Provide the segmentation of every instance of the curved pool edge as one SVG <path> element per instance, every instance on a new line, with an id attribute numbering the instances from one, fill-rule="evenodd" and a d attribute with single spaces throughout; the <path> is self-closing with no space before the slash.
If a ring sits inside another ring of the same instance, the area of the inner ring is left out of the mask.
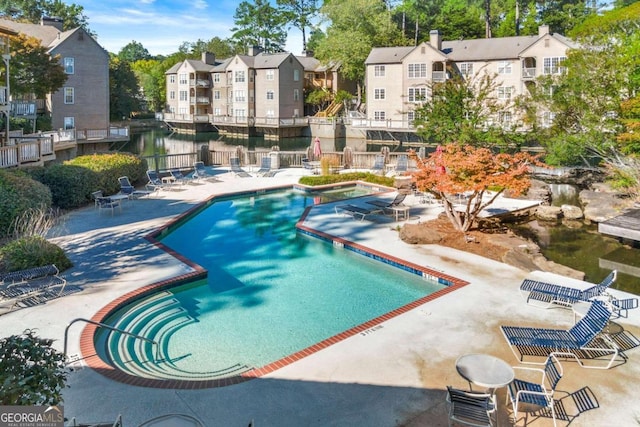
<path id="1" fill-rule="evenodd" d="M 364 332 L 380 324 L 469 284 L 468 282 L 422 266 L 409 262 L 345 239 L 303 225 L 305 219 L 313 207 L 306 208 L 296 225 L 296 229 L 308 235 L 332 242 L 337 242 L 354 251 L 391 264 L 412 270 L 436 279 L 447 287 L 377 317 L 261 367 L 252 369 L 237 375 L 221 378 L 199 380 L 161 379 L 146 378 L 130 375 L 103 361 L 98 355 L 95 348 L 94 337 L 99 326 L 89 323 L 83 329 L 80 338 L 80 348 L 81 358 L 88 367 L 108 378 L 129 385 L 151 388 L 170 389 L 206 389 L 223 387 L 238 384 L 266 375 L 351 337 Z M 145 236 L 149 242 L 194 269 L 194 271 L 147 285 L 122 295 L 104 306 L 91 317 L 91 321 L 100 323 L 121 307 L 154 292 L 206 277 L 208 273 L 204 268 L 188 259 L 156 240 L 163 231 L 220 197 L 231 197 L 246 194 L 259 194 L 262 190 L 252 191 L 213 196 L 191 208 Z M 291 186 L 273 188 L 276 191 Z"/>

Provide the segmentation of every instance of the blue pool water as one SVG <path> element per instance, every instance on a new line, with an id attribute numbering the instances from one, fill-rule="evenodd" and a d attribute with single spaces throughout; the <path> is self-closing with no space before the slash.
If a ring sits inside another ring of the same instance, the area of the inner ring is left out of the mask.
<path id="1" fill-rule="evenodd" d="M 171 361 L 173 376 L 177 370 L 187 377 L 203 377 L 221 375 L 232 371 L 234 366 L 261 367 L 443 288 L 443 286 L 415 275 L 296 232 L 295 224 L 306 207 L 314 203 L 314 196 L 292 190 L 218 200 L 162 237 L 162 243 L 208 270 L 208 279 L 170 289 L 159 299 L 157 295 L 141 300 L 111 316 L 110 322 L 116 323 L 124 317 L 126 312 L 148 312 L 144 322 L 134 321 L 134 332 L 153 331 L 166 358 Z M 164 322 L 163 313 L 176 313 L 180 312 Z M 153 308 L 160 300 L 162 309 Z M 110 344 L 117 350 L 123 344 Z M 130 341 L 127 345 L 134 349 L 136 344 Z"/>

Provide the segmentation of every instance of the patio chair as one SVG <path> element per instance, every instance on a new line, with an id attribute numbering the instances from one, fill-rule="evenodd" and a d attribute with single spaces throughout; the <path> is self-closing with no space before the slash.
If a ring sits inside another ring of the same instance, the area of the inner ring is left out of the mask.
<path id="1" fill-rule="evenodd" d="M 103 192 L 100 190 L 90 193 L 94 201 L 94 206 L 97 210 L 98 206 L 98 198 L 104 197 L 103 196 Z"/>
<path id="2" fill-rule="evenodd" d="M 205 167 L 204 162 L 200 161 L 194 162 L 194 170 L 193 177 L 196 181 L 202 179 L 212 181 L 221 181 L 213 175 L 208 172 Z"/>
<path id="3" fill-rule="evenodd" d="M 446 400 L 448 404 L 448 416 L 449 426 L 452 426 L 452 421 L 458 424 L 481 427 L 484 426 L 491 427 L 497 424 L 496 415 L 496 406 L 492 395 L 488 393 L 483 393 L 470 391 L 466 391 L 447 386 L 447 395 Z"/>
<path id="4" fill-rule="evenodd" d="M 122 207 L 121 200 L 114 200 L 107 196 L 108 197 L 97 197 L 96 199 L 98 206 L 99 214 L 104 210 L 110 210 L 113 217 L 113 215 L 116 208 L 122 211 Z"/>
<path id="5" fill-rule="evenodd" d="M 548 409 L 551 413 L 553 420 L 554 426 L 556 426 L 556 419 L 553 396 L 557 385 L 563 375 L 563 370 L 560 363 L 554 354 L 550 354 L 544 366 L 544 369 L 528 367 L 513 367 L 514 370 L 527 372 L 536 376 L 535 381 L 530 378 L 525 379 L 515 378 L 508 386 L 507 403 L 511 403 L 513 410 L 514 422 L 517 422 L 518 407 L 522 404 L 534 405 L 543 409 Z"/>
<path id="6" fill-rule="evenodd" d="M 129 199 L 136 199 L 151 194 L 151 192 L 146 190 L 137 190 L 132 186 L 128 177 L 127 176 L 123 176 L 118 179 L 120 186 L 120 194 L 127 195 Z"/>
<path id="7" fill-rule="evenodd" d="M 146 190 L 158 191 L 166 187 L 156 171 L 152 170 L 149 170 L 145 173 L 147 174 L 148 182 L 145 186 Z"/>
<path id="8" fill-rule="evenodd" d="M 577 302 L 582 301 L 587 301 L 596 297 L 602 296 L 609 287 L 615 282 L 617 275 L 616 270 L 612 270 L 600 283 L 583 290 L 575 288 L 526 279 L 520 284 L 520 291 L 526 298 L 526 302 L 533 306 L 541 308 L 548 308 L 557 305 L 568 307 Z"/>
<path id="9" fill-rule="evenodd" d="M 231 168 L 230 169 L 236 176 L 244 178 L 245 177 L 251 177 L 251 175 L 243 169 L 241 168 L 239 158 L 237 157 L 231 157 L 230 160 L 230 164 Z"/>
<path id="10" fill-rule="evenodd" d="M 376 155 L 374 164 L 370 171 L 371 171 L 371 173 L 384 175 L 386 170 L 385 169 L 385 156 L 383 155 Z"/>
<path id="11" fill-rule="evenodd" d="M 360 217 L 360 221 L 364 220 L 368 215 L 378 214 L 382 212 L 382 208 L 376 208 L 370 209 L 350 204 L 344 205 L 336 205 L 334 209 L 337 214 L 341 213 L 349 215 L 355 219 L 358 215 Z"/>
<path id="12" fill-rule="evenodd" d="M 619 347 L 608 335 L 605 330 L 609 322 L 612 312 L 609 304 L 603 301 L 594 300 L 585 315 L 570 330 L 508 326 L 501 326 L 502 332 L 516 358 L 522 363 L 541 364 L 540 362 L 530 361 L 525 361 L 525 356 L 536 357 L 543 356 L 548 357 L 552 352 L 558 357 L 574 358 L 581 367 L 596 369 L 609 369 L 619 354 L 626 361 L 626 356 L 619 351 Z M 611 356 L 606 366 L 590 365 L 583 363 L 582 359 L 598 360 L 606 356 Z"/>

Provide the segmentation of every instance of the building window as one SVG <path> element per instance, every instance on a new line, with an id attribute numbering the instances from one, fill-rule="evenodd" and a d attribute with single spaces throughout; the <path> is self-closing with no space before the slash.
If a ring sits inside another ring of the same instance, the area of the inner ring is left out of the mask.
<path id="1" fill-rule="evenodd" d="M 566 59 L 566 57 L 544 57 L 543 60 L 543 74 L 547 75 L 556 74 L 562 74 L 566 71 L 566 67 L 562 66 L 563 63 Z"/>
<path id="2" fill-rule="evenodd" d="M 72 87 L 65 87 L 64 90 L 64 104 L 74 104 L 74 88 Z"/>
<path id="3" fill-rule="evenodd" d="M 509 61 L 500 61 L 498 65 L 498 74 L 511 74 L 512 72 L 512 63 Z"/>
<path id="4" fill-rule="evenodd" d="M 169 99 L 171 100 L 175 100 L 176 96 L 175 95 L 175 91 L 170 91 L 169 94 Z"/>
<path id="5" fill-rule="evenodd" d="M 245 92 L 244 90 L 236 90 L 235 93 L 235 101 L 238 102 L 244 102 L 246 101 L 246 97 Z"/>
<path id="6" fill-rule="evenodd" d="M 374 76 L 377 77 L 385 77 L 385 71 L 386 73 L 385 66 L 386 65 L 375 65 L 374 68 Z"/>
<path id="7" fill-rule="evenodd" d="M 266 70 L 266 72 L 265 79 L 268 81 L 273 81 L 275 78 L 275 73 L 273 69 L 268 69 L 270 70 Z"/>
<path id="8" fill-rule="evenodd" d="M 510 126 L 512 121 L 512 113 L 510 112 L 501 112 L 499 115 L 499 119 L 501 124 L 504 126 Z"/>
<path id="9" fill-rule="evenodd" d="M 246 110 L 242 109 L 236 109 L 235 112 L 235 117 L 238 118 L 246 118 Z"/>
<path id="10" fill-rule="evenodd" d="M 374 111 L 374 120 L 385 120 L 386 117 L 385 112 L 386 111 Z"/>
<path id="11" fill-rule="evenodd" d="M 220 78 L 220 74 L 214 74 L 213 77 L 213 82 L 216 83 L 220 83 L 221 79 Z"/>
<path id="12" fill-rule="evenodd" d="M 179 100 L 182 101 L 187 101 L 188 97 L 188 92 L 183 90 L 179 91 Z"/>
<path id="13" fill-rule="evenodd" d="M 181 84 L 183 85 L 188 83 L 187 76 L 187 74 L 185 73 L 181 73 L 179 76 L 179 84 Z"/>
<path id="14" fill-rule="evenodd" d="M 547 111 L 543 113 L 542 122 L 542 126 L 544 127 L 548 127 L 552 126 L 555 118 L 555 113 L 554 113 Z"/>
<path id="15" fill-rule="evenodd" d="M 63 60 L 64 67 L 66 75 L 67 74 L 74 74 L 74 58 L 70 57 L 65 57 Z"/>
<path id="16" fill-rule="evenodd" d="M 245 71 L 235 71 L 235 81 L 236 83 L 245 82 Z"/>
<path id="17" fill-rule="evenodd" d="M 275 117 L 275 113 L 273 109 L 270 109 L 266 110 L 266 117 Z"/>
<path id="18" fill-rule="evenodd" d="M 293 94 L 293 100 L 295 101 L 299 101 L 300 98 L 299 89 L 294 89 Z"/>
<path id="19" fill-rule="evenodd" d="M 408 64 L 408 78 L 426 78 L 427 76 L 427 67 L 426 63 L 419 63 L 417 64 Z"/>
<path id="20" fill-rule="evenodd" d="M 64 129 L 67 130 L 74 129 L 75 127 L 75 118 L 73 117 L 64 117 L 63 122 Z"/>
<path id="21" fill-rule="evenodd" d="M 506 87 L 502 86 L 497 88 L 497 93 L 498 99 L 506 100 L 511 98 L 513 90 L 513 87 Z"/>
<path id="22" fill-rule="evenodd" d="M 213 99 L 214 98 L 216 100 L 220 100 L 221 98 L 221 92 L 219 90 L 215 90 L 214 93 Z"/>
<path id="23" fill-rule="evenodd" d="M 179 107 L 178 110 L 178 114 L 182 115 L 186 115 L 188 114 L 188 110 L 187 107 Z"/>
<path id="24" fill-rule="evenodd" d="M 467 77 L 473 75 L 473 63 L 459 63 L 459 68 L 461 75 Z"/>
<path id="25" fill-rule="evenodd" d="M 269 100 L 274 100 L 274 91 L 272 90 L 267 90 L 266 95 L 266 99 Z"/>
<path id="26" fill-rule="evenodd" d="M 169 83 L 170 83 L 174 84 L 176 80 L 176 76 L 174 75 L 170 75 L 169 78 Z"/>
<path id="27" fill-rule="evenodd" d="M 295 81 L 299 81 L 300 79 L 300 73 L 298 69 L 294 69 L 293 72 L 293 80 Z"/>
<path id="28" fill-rule="evenodd" d="M 408 91 L 408 101 L 411 102 L 422 102 L 426 100 L 427 94 L 427 88 L 425 87 L 422 87 L 418 88 L 409 88 Z"/>
<path id="29" fill-rule="evenodd" d="M 385 98 L 385 89 L 383 88 L 375 88 L 374 91 L 374 99 L 379 100 L 384 100 Z"/>

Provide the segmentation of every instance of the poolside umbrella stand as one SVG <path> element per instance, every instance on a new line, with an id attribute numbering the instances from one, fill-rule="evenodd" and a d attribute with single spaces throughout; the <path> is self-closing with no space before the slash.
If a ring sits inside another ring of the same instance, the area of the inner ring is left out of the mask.
<path id="1" fill-rule="evenodd" d="M 343 158 L 344 168 L 347 169 L 351 169 L 351 168 L 353 164 L 353 151 L 351 147 L 345 147 L 343 151 Z"/>
<path id="2" fill-rule="evenodd" d="M 313 145 L 313 152 L 314 160 L 320 160 L 322 153 L 320 140 L 317 136 L 314 140 Z"/>

